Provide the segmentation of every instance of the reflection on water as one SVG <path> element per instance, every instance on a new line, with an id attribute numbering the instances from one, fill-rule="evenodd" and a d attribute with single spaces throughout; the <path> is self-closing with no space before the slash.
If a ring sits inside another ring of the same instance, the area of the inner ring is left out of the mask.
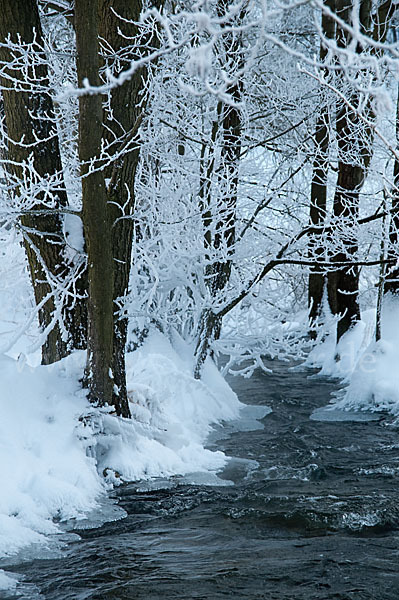
<path id="1" fill-rule="evenodd" d="M 287 365 L 274 362 L 272 375 L 257 373 L 249 380 L 234 379 L 232 383 L 241 399 L 258 407 L 247 411 L 241 426 L 232 425 L 210 437 L 210 445 L 223 448 L 233 458 L 220 475 L 193 474 L 189 477 L 126 485 L 115 492 L 119 505 L 114 518 L 122 516 L 119 511 L 123 508 L 127 516 L 96 528 L 74 529 L 81 539 L 69 543 L 61 558 L 31 561 L 7 566 L 25 577 L 18 598 L 51 600 L 162 599 L 176 598 L 217 600 L 222 598 L 283 600 L 399 600 L 399 444 L 397 431 L 382 420 L 326 414 L 325 406 L 337 384 L 320 378 L 307 380 L 306 373 L 288 370 Z M 253 420 L 263 417 L 263 429 Z M 272 412 L 259 407 L 271 406 Z"/>

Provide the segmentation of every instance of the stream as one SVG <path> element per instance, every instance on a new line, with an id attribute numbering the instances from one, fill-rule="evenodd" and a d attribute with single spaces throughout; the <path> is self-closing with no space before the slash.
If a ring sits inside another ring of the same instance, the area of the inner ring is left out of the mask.
<path id="1" fill-rule="evenodd" d="M 232 458 L 218 478 L 208 481 L 200 475 L 124 485 L 114 491 L 114 497 L 128 516 L 96 528 L 75 530 L 76 535 L 57 558 L 27 559 L 14 564 L 12 558 L 0 566 L 18 574 L 23 583 L 16 594 L 0 594 L 1 600 L 122 600 L 189 599 L 216 600 L 224 598 L 282 600 L 399 600 L 399 430 L 391 425 L 391 419 L 377 415 L 328 413 L 316 410 L 328 404 L 331 394 L 339 388 L 336 381 L 313 376 L 311 371 L 291 370 L 287 364 L 273 360 L 273 374 L 256 372 L 250 380 L 235 378 L 229 382 L 245 404 L 270 407 L 273 411 L 257 423 L 252 416 L 264 414 L 260 408 L 248 410 L 240 430 L 230 424 L 211 435 L 208 447 L 222 449 Z"/>

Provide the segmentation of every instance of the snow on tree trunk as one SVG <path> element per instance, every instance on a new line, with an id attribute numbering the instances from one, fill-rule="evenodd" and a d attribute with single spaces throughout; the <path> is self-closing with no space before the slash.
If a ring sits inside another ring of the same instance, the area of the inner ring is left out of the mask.
<path id="1" fill-rule="evenodd" d="M 126 416 L 130 416 L 127 397 L 125 365 L 125 351 L 127 339 L 127 316 L 122 309 L 120 315 L 117 311 L 119 301 L 122 304 L 128 293 L 134 225 L 135 189 L 135 179 L 139 156 L 138 132 L 143 108 L 143 94 L 146 78 L 145 68 L 140 68 L 123 86 L 119 86 L 111 90 L 109 100 L 110 108 L 103 132 L 103 137 L 109 145 L 108 152 L 111 156 L 124 148 L 123 156 L 112 159 L 103 172 L 108 182 L 107 192 L 110 221 L 112 225 L 112 247 L 114 263 L 114 290 L 113 295 L 115 303 L 113 370 L 115 384 L 113 402 L 118 413 Z M 118 62 L 115 57 L 125 55 L 128 47 L 130 58 L 138 58 L 144 44 L 155 40 L 142 39 L 137 25 L 142 7 L 140 0 L 127 3 L 123 0 L 99 0 L 99 35 L 104 41 L 103 60 L 115 77 L 125 69 L 125 61 Z"/>

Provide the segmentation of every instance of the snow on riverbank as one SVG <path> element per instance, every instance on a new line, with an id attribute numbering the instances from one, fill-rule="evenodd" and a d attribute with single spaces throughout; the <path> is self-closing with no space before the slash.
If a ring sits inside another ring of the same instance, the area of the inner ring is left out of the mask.
<path id="1" fill-rule="evenodd" d="M 313 350 L 306 361 L 306 365 L 321 367 L 320 374 L 341 378 L 346 385 L 341 395 L 332 401 L 334 409 L 370 411 L 371 412 L 386 411 L 399 417 L 399 300 L 388 296 L 384 303 L 381 325 L 381 339 L 376 343 L 375 338 L 375 310 L 365 311 L 362 315 L 362 320 L 344 336 L 336 349 L 335 342 L 335 335 L 331 333 L 326 337 L 325 341 Z"/>
<path id="2" fill-rule="evenodd" d="M 191 374 L 190 349 L 178 338 L 173 347 L 161 333 L 153 333 L 141 348 L 127 357 L 128 388 L 131 395 L 132 420 L 118 419 L 105 409 L 95 409 L 89 405 L 79 384 L 85 354 L 78 352 L 57 364 L 32 368 L 22 361 L 0 355 L 0 454 L 1 476 L 0 509 L 0 557 L 13 555 L 25 546 L 34 543 L 46 544 L 46 536 L 58 532 L 57 521 L 73 518 L 83 519 L 88 512 L 96 508 L 99 499 L 112 484 L 130 480 L 196 472 L 215 472 L 224 466 L 227 457 L 221 452 L 213 452 L 204 448 L 205 440 L 213 424 L 237 418 L 242 405 L 213 364 L 207 364 L 202 382 L 194 380 Z M 15 581 L 0 571 L 0 589 L 15 587 Z"/>

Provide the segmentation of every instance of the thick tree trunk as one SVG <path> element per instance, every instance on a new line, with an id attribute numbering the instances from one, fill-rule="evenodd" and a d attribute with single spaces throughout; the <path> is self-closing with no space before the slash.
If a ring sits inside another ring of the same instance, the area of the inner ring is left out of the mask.
<path id="1" fill-rule="evenodd" d="M 356 224 L 358 217 L 359 195 L 366 177 L 372 154 L 373 130 L 371 126 L 364 124 L 355 112 L 345 105 L 340 108 L 337 119 L 337 136 L 339 157 L 337 186 L 334 201 L 334 216 L 339 219 L 343 217 L 348 218 L 349 224 L 347 232 L 341 241 L 342 250 L 335 254 L 332 260 L 337 262 L 350 260 L 357 252 L 358 247 L 356 233 L 351 233 L 351 223 Z M 360 310 L 358 300 L 359 270 L 356 266 L 349 268 L 340 268 L 328 276 L 328 296 L 332 313 L 342 315 L 337 325 L 337 342 L 353 324 L 360 319 Z M 372 14 L 372 0 L 361 0 L 359 7 L 359 18 L 361 33 L 371 36 L 375 41 L 384 42 L 388 31 L 388 25 L 395 9 L 394 4 L 388 1 L 379 6 L 374 15 Z M 353 4 L 347 0 L 336 0 L 337 13 L 345 22 L 350 23 Z M 337 26 L 337 45 L 343 47 L 348 45 L 348 32 Z M 363 109 L 364 114 L 371 123 L 376 119 L 370 98 Z M 351 101 L 352 106 L 356 106 L 358 102 L 357 95 L 354 91 Z M 377 57 L 382 51 L 378 48 L 373 51 Z M 360 54 L 363 50 L 359 43 L 356 50 Z"/>
<path id="2" fill-rule="evenodd" d="M 67 329 L 67 337 L 62 338 L 56 311 L 62 309 L 57 305 L 50 279 L 61 282 L 67 279 L 69 267 L 66 263 L 62 215 L 49 213 L 45 200 L 49 201 L 44 191 L 39 193 L 34 191 L 34 179 L 57 182 L 51 200 L 52 208 L 61 209 L 67 205 L 67 197 L 63 181 L 61 160 L 51 95 L 44 90 L 49 89 L 47 69 L 45 62 L 28 68 L 29 81 L 25 81 L 21 67 L 12 66 L 13 57 L 8 47 L 4 46 L 0 48 L 0 60 L 8 66 L 7 77 L 0 77 L 8 138 L 7 167 L 10 179 L 16 186 L 16 196 L 21 192 L 17 182 L 24 181 L 32 184 L 32 196 L 35 196 L 34 214 L 25 214 L 20 218 L 36 303 L 41 306 L 38 313 L 41 329 L 48 334 L 42 349 L 42 362 L 47 365 L 65 356 L 71 347 L 85 347 L 86 311 L 82 276 L 77 281 L 78 297 L 71 298 L 69 305 L 63 308 L 64 318 Z M 31 51 L 43 59 L 43 41 L 39 14 L 35 0 L 0 0 L 0 40 L 3 44 L 8 36 L 13 43 L 35 44 Z M 34 89 L 36 83 L 41 91 Z"/>
<path id="3" fill-rule="evenodd" d="M 81 163 L 82 187 L 82 208 L 85 237 L 87 246 L 89 291 L 88 308 L 88 345 L 87 378 L 90 391 L 90 400 L 100 405 L 112 404 L 113 396 L 113 277 L 112 238 L 107 203 L 107 195 L 103 173 L 99 161 L 103 131 L 102 118 L 102 97 L 98 94 L 87 94 L 79 97 L 79 156 Z M 82 86 L 84 81 L 88 81 L 92 86 L 99 86 L 98 4 L 97 0 L 75 0 L 75 18 L 78 84 Z"/>
<path id="4" fill-rule="evenodd" d="M 352 226 L 358 219 L 359 194 L 364 180 L 365 172 L 364 167 L 339 161 L 339 166 L 333 212 L 336 219 L 347 219 L 348 223 L 344 238 L 340 241 L 343 247 L 342 251 L 336 252 L 332 258 L 333 262 L 346 262 L 355 257 L 358 249 L 356 234 L 351 233 Z M 358 302 L 359 268 L 354 266 L 339 268 L 329 274 L 328 281 L 328 297 L 332 314 L 342 315 L 337 324 L 337 343 L 356 321 L 360 320 L 360 310 Z M 346 135 L 351 135 L 346 128 L 338 127 L 341 138 L 345 144 Z M 342 119 L 346 122 L 346 115 Z"/>
<path id="5" fill-rule="evenodd" d="M 114 342 L 113 370 L 115 382 L 113 402 L 118 413 L 126 417 L 130 415 L 126 387 L 125 354 L 128 328 L 127 315 L 118 312 L 118 301 L 122 302 L 128 292 L 134 223 L 133 217 L 135 202 L 135 178 L 139 157 L 138 132 L 143 107 L 142 96 L 145 84 L 146 72 L 141 68 L 122 86 L 112 89 L 110 100 L 110 114 L 102 134 L 109 145 L 109 155 L 118 153 L 123 146 L 124 150 L 122 158 L 116 158 L 105 170 L 105 176 L 109 181 L 107 190 L 110 222 L 112 226 L 112 242 L 114 265 Z M 103 60 L 110 68 L 115 76 L 124 70 L 123 51 L 127 45 L 132 45 L 133 53 L 129 52 L 129 59 L 138 58 L 144 41 L 139 39 L 139 32 L 136 24 L 139 20 L 142 4 L 140 0 L 127 1 L 123 0 L 99 0 L 100 26 L 99 34 L 106 42 Z M 121 62 L 112 68 L 116 54 L 122 58 Z M 155 39 L 146 41 L 155 44 Z M 136 40 L 137 47 L 133 48 Z M 129 61 L 126 67 L 131 66 Z"/>
<path id="6" fill-rule="evenodd" d="M 347 227 L 340 239 L 340 248 L 330 259 L 334 262 L 342 262 L 349 261 L 357 255 L 358 247 L 356 233 L 351 233 L 358 220 L 359 202 L 359 195 L 365 179 L 371 158 L 371 149 L 373 134 L 371 129 L 363 124 L 356 112 L 342 102 L 337 117 L 336 128 L 338 151 L 338 175 L 334 199 L 333 214 L 339 224 L 346 218 Z M 359 268 L 355 266 L 338 268 L 328 276 L 328 300 L 333 314 L 340 315 L 337 325 L 337 342 L 360 318 L 360 309 L 358 301 L 359 281 Z M 362 32 L 370 35 L 371 17 L 371 4 L 369 0 L 363 0 L 359 8 L 359 16 Z M 347 0 L 337 0 L 336 7 L 338 16 L 345 22 L 351 24 L 353 4 Z M 337 25 L 336 32 L 337 45 L 344 48 L 349 44 L 348 32 Z M 375 119 L 370 101 L 364 109 L 365 115 L 371 120 Z M 358 101 L 357 93 L 353 92 L 351 99 L 351 105 L 356 106 Z M 357 51 L 361 52 L 362 48 L 358 46 Z"/>

